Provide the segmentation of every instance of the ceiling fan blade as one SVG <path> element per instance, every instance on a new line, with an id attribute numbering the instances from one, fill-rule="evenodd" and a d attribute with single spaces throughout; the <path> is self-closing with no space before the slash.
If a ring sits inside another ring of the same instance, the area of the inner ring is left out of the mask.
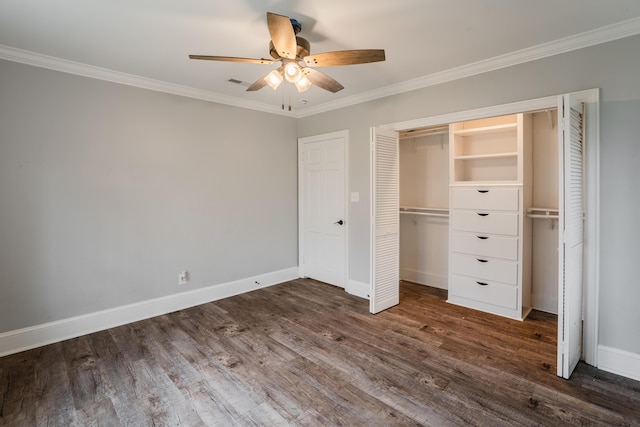
<path id="1" fill-rule="evenodd" d="M 266 76 L 263 76 L 247 88 L 246 91 L 256 91 L 261 89 L 267 85 Z"/>
<path id="2" fill-rule="evenodd" d="M 189 59 L 204 60 L 222 61 L 233 62 L 252 63 L 259 64 L 270 64 L 274 63 L 274 60 L 261 58 L 261 59 L 248 58 L 236 57 L 218 56 L 200 55 L 189 55 Z"/>
<path id="3" fill-rule="evenodd" d="M 329 52 L 307 56 L 303 59 L 306 64 L 310 66 L 331 66 L 348 65 L 368 63 L 383 61 L 385 60 L 385 51 L 382 49 L 365 49 L 361 50 L 348 50 Z"/>
<path id="4" fill-rule="evenodd" d="M 296 58 L 297 47 L 295 34 L 289 17 L 267 12 L 267 23 L 272 42 L 280 57 L 285 58 L 292 59 Z"/>
<path id="5" fill-rule="evenodd" d="M 313 84 L 321 88 L 334 93 L 335 93 L 345 88 L 341 84 L 331 77 L 317 70 L 310 68 L 304 68 L 303 71 L 305 75 L 309 80 Z"/>

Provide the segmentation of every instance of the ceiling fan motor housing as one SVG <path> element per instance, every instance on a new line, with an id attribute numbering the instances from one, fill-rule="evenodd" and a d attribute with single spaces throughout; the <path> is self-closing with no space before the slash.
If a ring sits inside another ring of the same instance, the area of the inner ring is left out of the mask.
<path id="1" fill-rule="evenodd" d="M 304 57 L 309 56 L 310 54 L 310 43 L 305 39 L 301 37 L 296 36 L 296 61 L 302 61 Z M 269 44 L 269 50 L 270 54 L 274 59 L 278 60 L 282 59 L 275 48 L 272 41 Z"/>

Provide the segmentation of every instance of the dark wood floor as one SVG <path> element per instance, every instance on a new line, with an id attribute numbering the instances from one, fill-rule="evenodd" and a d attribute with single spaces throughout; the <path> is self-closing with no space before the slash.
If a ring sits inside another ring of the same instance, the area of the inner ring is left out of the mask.
<path id="1" fill-rule="evenodd" d="M 0 426 L 147 426 L 318 425 L 322 426 L 471 425 L 489 426 L 512 425 L 542 426 L 579 425 L 640 425 L 640 383 L 603 372 L 581 363 L 569 382 L 556 377 L 556 317 L 535 311 L 525 322 L 514 321 L 447 304 L 445 291 L 403 282 L 400 305 L 375 316 L 368 313 L 368 302 L 346 294 L 343 290 L 310 280 L 297 280 L 280 285 L 36 349 L 0 359 Z"/>

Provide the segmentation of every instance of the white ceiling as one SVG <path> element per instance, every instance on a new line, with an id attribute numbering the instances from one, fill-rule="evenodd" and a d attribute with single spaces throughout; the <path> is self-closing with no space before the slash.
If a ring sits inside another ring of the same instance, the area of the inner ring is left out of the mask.
<path id="1" fill-rule="evenodd" d="M 157 89 L 207 99 L 269 111 L 279 109 L 281 102 L 290 98 L 295 112 L 317 111 L 376 97 L 428 82 L 437 76 L 441 79 L 512 63 L 640 32 L 640 0 L 277 0 L 0 0 L 0 57 Z M 346 87 L 335 95 L 315 87 L 300 95 L 284 84 L 275 92 L 267 86 L 258 92 L 245 92 L 246 86 L 227 82 L 231 78 L 251 83 L 278 66 L 189 60 L 187 54 L 235 56 L 260 58 L 268 56 L 269 35 L 266 23 L 266 11 L 294 17 L 304 26 L 301 35 L 310 41 L 312 53 L 348 49 L 385 48 L 387 60 L 381 63 L 322 68 Z"/>

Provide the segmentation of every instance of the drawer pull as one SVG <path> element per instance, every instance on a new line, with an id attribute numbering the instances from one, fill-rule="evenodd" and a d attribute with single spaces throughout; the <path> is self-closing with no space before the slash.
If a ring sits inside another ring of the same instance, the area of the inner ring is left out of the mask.
<path id="1" fill-rule="evenodd" d="M 477 259 L 477 261 L 482 263 L 486 263 L 489 261 L 485 259 Z"/>
<path id="2" fill-rule="evenodd" d="M 487 286 L 488 284 L 489 283 L 476 281 L 477 284 L 481 286 Z"/>
<path id="3" fill-rule="evenodd" d="M 489 213 L 478 213 L 476 214 L 482 217 L 485 217 L 489 215 Z"/>
<path id="4" fill-rule="evenodd" d="M 480 193 L 487 193 L 490 191 L 488 190 L 478 190 L 480 189 L 476 190 Z"/>
<path id="5" fill-rule="evenodd" d="M 489 238 L 488 236 L 476 236 L 478 239 L 485 240 Z"/>

